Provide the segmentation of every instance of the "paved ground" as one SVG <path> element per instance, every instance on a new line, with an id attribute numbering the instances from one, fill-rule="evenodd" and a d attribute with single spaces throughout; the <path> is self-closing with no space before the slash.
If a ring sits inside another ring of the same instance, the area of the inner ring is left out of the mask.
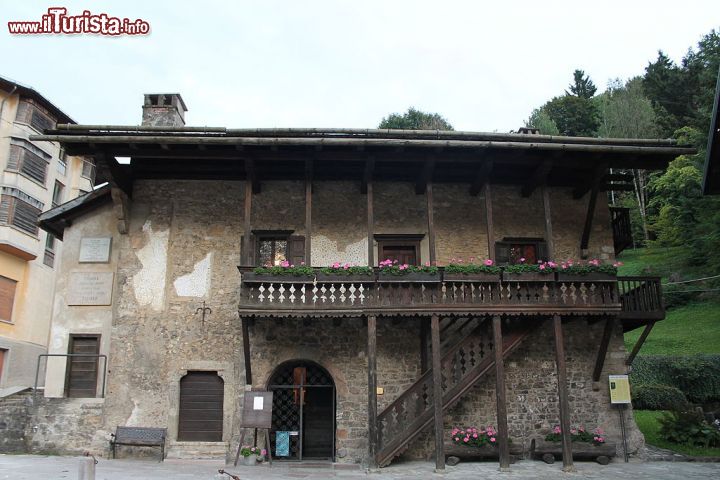
<path id="1" fill-rule="evenodd" d="M 582 478 L 603 480 L 720 479 L 720 463 L 670 462 L 649 462 L 613 463 L 605 467 L 594 463 L 579 463 L 575 474 L 562 474 L 561 464 L 547 465 L 541 462 L 523 461 L 514 464 L 509 473 L 499 473 L 496 463 L 462 463 L 455 467 L 447 467 L 447 472 L 442 475 L 433 474 L 434 464 L 429 462 L 407 462 L 383 469 L 378 473 L 368 475 L 359 470 L 355 470 L 279 465 L 272 466 L 238 467 L 226 466 L 217 461 L 197 460 L 167 460 L 163 463 L 150 460 L 123 459 L 113 460 L 100 459 L 96 469 L 96 480 L 164 480 L 168 479 L 229 480 L 228 476 L 218 475 L 218 469 L 225 468 L 243 480 L 262 479 L 323 479 L 327 478 L 381 480 L 429 478 L 450 480 L 475 478 L 492 479 L 503 479 L 572 480 Z M 23 455 L 0 455 L 0 480 L 77 480 L 80 459 L 76 457 L 54 457 Z"/>

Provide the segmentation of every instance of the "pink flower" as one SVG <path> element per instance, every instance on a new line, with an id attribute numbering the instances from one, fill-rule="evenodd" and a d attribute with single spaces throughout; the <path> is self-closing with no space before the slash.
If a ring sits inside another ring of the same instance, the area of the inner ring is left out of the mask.
<path id="1" fill-rule="evenodd" d="M 466 443 L 470 440 L 468 439 L 470 438 L 466 437 L 462 440 Z"/>
<path id="2" fill-rule="evenodd" d="M 473 261 L 474 263 L 475 257 L 471 257 L 473 256 L 469 257 L 469 261 L 472 263 Z"/>
<path id="3" fill-rule="evenodd" d="M 305 262 L 303 261 L 299 264 L 302 266 L 306 265 L 305 264 Z"/>
<path id="4" fill-rule="evenodd" d="M 430 265 L 430 262 L 428 261 L 427 263 L 426 261 L 424 265 L 427 267 L 431 266 Z"/>
<path id="5" fill-rule="evenodd" d="M 490 440 L 490 442 L 494 442 L 492 443 L 496 442 L 496 438 L 495 437 L 491 437 Z"/>
<path id="6" fill-rule="evenodd" d="M 459 437 L 454 437 L 454 439 L 456 442 L 460 440 Z"/>
<path id="7" fill-rule="evenodd" d="M 492 259 L 486 259 L 484 262 L 485 265 L 488 266 L 492 266 L 494 262 L 493 261 Z"/>
<path id="8" fill-rule="evenodd" d="M 267 455 L 267 451 L 266 449 L 262 449 L 261 451 L 261 455 L 263 456 Z"/>
<path id="9" fill-rule="evenodd" d="M 478 434 L 477 433 L 473 433 L 472 437 L 476 439 L 478 438 Z"/>
<path id="10" fill-rule="evenodd" d="M 286 268 L 290 267 L 290 263 L 286 260 L 283 260 L 280 264 L 281 267 Z"/>
<path id="11" fill-rule="evenodd" d="M 539 268 L 541 271 L 545 269 L 545 265 L 544 264 L 540 264 L 542 265 L 539 265 Z"/>
<path id="12" fill-rule="evenodd" d="M 572 435 L 573 435 L 577 434 L 577 430 L 573 428 L 574 429 L 570 429 L 572 430 L 570 431 Z"/>
<path id="13" fill-rule="evenodd" d="M 520 263 L 524 263 L 526 260 L 526 258 L 524 257 L 522 257 L 519 259 Z"/>

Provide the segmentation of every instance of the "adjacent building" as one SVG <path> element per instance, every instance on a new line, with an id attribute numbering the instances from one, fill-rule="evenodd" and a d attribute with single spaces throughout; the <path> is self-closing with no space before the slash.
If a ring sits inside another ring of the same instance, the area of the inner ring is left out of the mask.
<path id="1" fill-rule="evenodd" d="M 54 236 L 39 229 L 37 223 L 39 214 L 92 189 L 94 170 L 92 163 L 80 157 L 68 155 L 58 142 L 38 141 L 28 138 L 60 124 L 72 124 L 74 121 L 34 89 L 0 77 L 0 251 L 0 392 L 8 392 L 33 386 L 38 355 L 47 353 L 47 348 L 57 267 L 62 245 Z"/>
<path id="2" fill-rule="evenodd" d="M 271 454 L 278 460 L 321 460 L 383 467 L 399 456 L 428 457 L 436 453 L 439 468 L 453 427 L 495 425 L 501 446 L 508 437 L 522 453 L 557 424 L 604 428 L 609 439 L 620 445 L 620 417 L 609 401 L 607 375 L 628 373 L 623 332 L 664 319 L 658 278 L 535 276 L 454 276 L 445 269 L 413 275 L 386 275 L 377 267 L 387 258 L 411 265 L 447 265 L 461 259 L 505 264 L 586 258 L 612 262 L 618 249 L 627 244 L 627 217 L 608 208 L 605 191 L 631 188 L 625 176 L 607 173 L 610 168 L 663 169 L 675 156 L 692 151 L 669 140 L 603 139 L 469 132 L 336 129 L 233 129 L 184 126 L 185 105 L 178 94 L 145 95 L 142 126 L 57 126 L 30 138 L 36 142 L 57 142 L 71 154 L 93 157 L 104 186 L 44 213 L 40 218 L 41 228 L 62 240 L 63 248 L 55 292 L 50 352 L 59 355 L 48 363 L 44 397 L 37 398 L 23 434 L 28 451 L 108 453 L 108 438 L 116 426 L 167 427 L 169 455 L 178 457 L 233 456 L 241 434 L 243 398 L 251 390 L 272 390 Z M 372 266 L 371 274 L 341 278 L 319 269 L 336 263 Z M 260 274 L 253 267 L 269 264 L 315 267 L 303 276 Z M 634 452 L 642 445 L 642 436 L 626 410 L 629 449 Z"/>

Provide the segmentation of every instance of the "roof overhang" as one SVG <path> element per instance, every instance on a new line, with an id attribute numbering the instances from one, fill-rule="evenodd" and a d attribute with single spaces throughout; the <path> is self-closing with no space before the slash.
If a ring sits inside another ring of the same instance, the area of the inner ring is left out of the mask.
<path id="1" fill-rule="evenodd" d="M 73 220 L 86 214 L 98 207 L 111 202 L 111 190 L 110 186 L 106 184 L 97 188 L 94 190 L 49 210 L 41 213 L 38 219 L 38 223 L 41 228 L 61 240 L 63 239 L 64 229 L 72 224 Z"/>

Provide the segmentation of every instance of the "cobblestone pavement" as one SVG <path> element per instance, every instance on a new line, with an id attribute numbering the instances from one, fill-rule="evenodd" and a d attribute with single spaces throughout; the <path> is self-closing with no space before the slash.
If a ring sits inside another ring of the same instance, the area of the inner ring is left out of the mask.
<path id="1" fill-rule="evenodd" d="M 252 467 L 235 467 L 222 465 L 222 461 L 194 460 L 167 460 L 162 463 L 150 460 L 123 459 L 113 460 L 100 459 L 96 469 L 96 480 L 174 480 L 187 479 L 212 480 L 231 479 L 216 472 L 223 467 L 243 480 L 262 479 L 316 479 L 335 478 L 344 479 L 393 480 L 427 478 L 452 480 L 473 478 L 494 479 L 526 479 L 553 480 L 596 479 L 600 480 L 715 479 L 720 478 L 720 464 L 687 462 L 646 462 L 634 461 L 628 464 L 618 462 L 603 466 L 593 463 L 577 463 L 577 473 L 563 474 L 561 463 L 547 465 L 541 462 L 523 461 L 513 464 L 510 472 L 499 472 L 496 463 L 462 463 L 455 467 L 447 467 L 446 474 L 433 474 L 434 463 L 418 461 L 400 463 L 383 469 L 378 473 L 367 474 L 359 469 L 333 469 L 331 465 L 324 468 L 312 465 L 291 467 L 276 463 L 271 469 L 264 465 Z M 76 457 L 17 455 L 0 455 L 0 480 L 77 480 L 80 460 Z"/>

